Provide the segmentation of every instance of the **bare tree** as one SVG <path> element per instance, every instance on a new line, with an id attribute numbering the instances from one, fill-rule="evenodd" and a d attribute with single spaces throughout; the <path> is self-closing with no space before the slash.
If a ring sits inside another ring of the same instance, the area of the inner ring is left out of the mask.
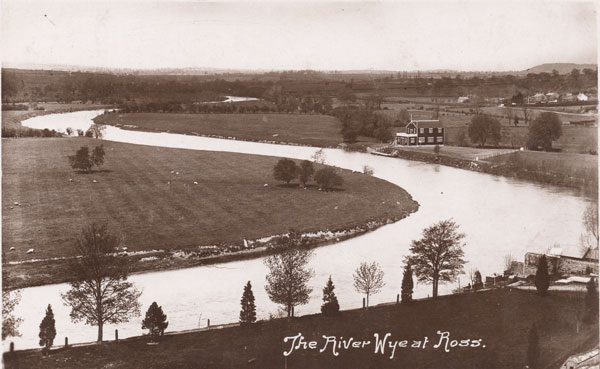
<path id="1" fill-rule="evenodd" d="M 599 240 L 598 223 L 599 219 L 598 218 L 598 202 L 591 202 L 586 208 L 583 215 L 583 223 L 585 227 L 587 233 L 595 244 L 589 246 L 593 246 L 598 247 L 600 242 Z"/>
<path id="2" fill-rule="evenodd" d="M 511 269 L 513 261 L 516 261 L 510 253 L 504 256 L 504 270 L 506 271 Z"/>
<path id="3" fill-rule="evenodd" d="M 509 125 L 513 124 L 514 117 L 515 115 L 514 111 L 511 107 L 507 107 L 509 108 L 506 108 L 506 117 Z"/>
<path id="4" fill-rule="evenodd" d="M 269 271 L 266 277 L 267 285 L 265 285 L 265 289 L 269 297 L 273 302 L 283 305 L 286 310 L 288 317 L 293 317 L 293 310 L 295 306 L 308 303 L 312 289 L 308 286 L 308 282 L 314 275 L 314 271 L 306 267 L 312 255 L 312 251 L 298 247 L 294 245 L 279 253 L 269 256 L 264 260 L 264 264 L 268 267 Z"/>
<path id="5" fill-rule="evenodd" d="M 378 293 L 385 284 L 383 280 L 384 273 L 381 269 L 378 263 L 374 262 L 370 263 L 362 262 L 353 275 L 354 281 L 354 286 L 357 291 L 366 295 L 366 306 L 369 307 L 369 296 Z"/>
<path id="6" fill-rule="evenodd" d="M 131 316 L 140 316 L 140 305 L 138 301 L 141 292 L 134 288 L 133 283 L 127 281 L 129 271 L 127 259 L 117 255 L 116 250 L 120 243 L 120 238 L 110 232 L 106 225 L 93 224 L 83 229 L 75 248 L 80 257 L 73 259 L 69 266 L 69 272 L 74 276 L 74 280 L 70 283 L 71 289 L 62 295 L 63 302 L 72 309 L 70 315 L 72 321 L 77 322 L 83 321 L 87 324 L 98 326 L 97 342 L 101 343 L 103 336 L 103 327 L 105 323 L 113 324 L 127 322 Z"/>
<path id="7" fill-rule="evenodd" d="M 451 219 L 441 221 L 427 228 L 423 232 L 423 238 L 419 240 L 413 240 L 410 250 L 412 255 L 408 256 L 407 260 L 411 265 L 420 282 L 432 282 L 433 293 L 433 297 L 437 297 L 439 281 L 446 282 L 454 281 L 457 275 L 463 272 L 463 265 L 465 264 L 462 240 L 466 235 L 458 232 L 458 225 Z"/>
<path id="8" fill-rule="evenodd" d="M 93 133 L 93 137 L 97 139 L 101 139 L 104 135 L 104 130 L 105 132 L 106 126 L 104 125 L 102 125 L 94 123 L 90 126 L 89 130 Z"/>

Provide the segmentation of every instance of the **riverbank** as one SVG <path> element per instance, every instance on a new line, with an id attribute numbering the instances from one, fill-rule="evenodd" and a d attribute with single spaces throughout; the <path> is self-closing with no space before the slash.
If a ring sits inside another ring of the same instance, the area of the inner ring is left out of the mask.
<path id="1" fill-rule="evenodd" d="M 245 240 L 247 246 L 236 244 L 228 244 L 200 246 L 189 249 L 163 250 L 154 250 L 135 252 L 121 251 L 118 255 L 127 259 L 131 275 L 213 265 L 264 257 L 278 251 L 275 247 L 282 234 L 253 240 Z M 7 271 L 10 278 L 11 288 L 17 289 L 69 282 L 74 278 L 67 273 L 71 257 L 62 257 L 58 258 L 37 259 L 6 263 L 1 267 Z M 328 230 L 302 234 L 302 244 L 304 248 L 311 249 L 329 245 L 356 237 L 375 230 L 382 226 L 400 221 L 411 214 L 407 212 L 404 216 L 384 219 L 373 219 L 345 229 Z"/>
<path id="2" fill-rule="evenodd" d="M 44 110 L 9 110 L 1 112 L 2 122 L 2 129 L 16 130 L 23 129 L 21 122 L 34 117 L 52 114 L 59 114 L 80 111 L 104 109 L 109 109 L 113 106 L 98 104 L 61 104 L 39 103 L 36 105 Z"/>
<path id="3" fill-rule="evenodd" d="M 537 183 L 548 184 L 579 189 L 588 197 L 597 198 L 598 190 L 598 155 L 563 153 L 551 153 L 527 151 L 514 151 L 506 154 L 496 155 L 493 150 L 483 154 L 475 160 L 461 152 L 460 147 L 448 147 L 454 150 L 448 150 L 442 146 L 439 154 L 435 154 L 432 147 L 415 149 L 392 146 L 378 148 L 375 154 L 382 153 L 388 156 L 449 166 L 462 169 L 525 180 Z M 471 148 L 464 148 L 466 152 Z"/>
<path id="4" fill-rule="evenodd" d="M 3 140 L 3 243 L 4 261 L 14 280 L 14 286 L 23 287 L 62 282 L 70 279 L 61 272 L 67 259 L 74 256 L 73 244 L 83 226 L 92 222 L 107 222 L 112 229 L 123 237 L 122 252 L 132 259 L 134 273 L 182 268 L 261 256 L 273 241 L 292 228 L 305 235 L 305 239 L 312 245 L 320 245 L 353 237 L 406 217 L 418 209 L 418 205 L 406 191 L 391 183 L 362 173 L 335 169 L 345 182 L 341 187 L 331 192 L 321 191 L 310 181 L 305 189 L 297 184 L 286 186 L 272 179 L 272 170 L 279 158 L 255 155 L 162 148 L 95 140 L 89 138 L 19 139 Z M 102 143 L 106 153 L 104 165 L 88 174 L 78 173 L 71 169 L 66 158 L 82 146 L 93 147 Z"/>
<path id="5" fill-rule="evenodd" d="M 535 324 L 538 330 L 540 353 L 539 368 L 557 368 L 572 354 L 592 348 L 598 344 L 597 322 L 590 324 L 577 323 L 577 313 L 583 306 L 584 293 L 553 292 L 543 298 L 533 292 L 505 289 L 501 289 L 414 301 L 411 305 L 391 304 L 362 309 L 343 311 L 336 317 L 324 317 L 318 314 L 291 319 L 277 319 L 259 322 L 249 328 L 234 327 L 166 335 L 156 344 L 149 344 L 149 337 L 139 337 L 97 345 L 54 349 L 49 357 L 42 357 L 39 350 L 18 351 L 12 354 L 4 354 L 5 368 L 118 368 L 141 367 L 163 368 L 182 367 L 231 368 L 280 368 L 286 365 L 290 368 L 406 367 L 415 368 L 488 368 L 494 369 L 525 367 L 529 330 Z M 375 332 L 382 338 L 389 332 L 391 341 L 407 340 L 410 347 L 415 341 L 421 341 L 421 348 L 397 347 L 392 356 L 392 347 L 386 347 L 384 353 L 375 351 Z M 290 341 L 284 343 L 284 338 L 295 336 L 300 332 L 308 341 L 317 341 L 317 349 L 295 350 L 286 358 L 282 353 L 290 349 Z M 331 343 L 321 352 L 326 341 L 323 336 L 371 342 L 358 348 L 337 347 L 338 356 L 334 356 Z M 469 340 L 469 347 L 451 346 L 450 340 Z M 448 332 L 449 340 L 441 339 L 443 332 Z"/>

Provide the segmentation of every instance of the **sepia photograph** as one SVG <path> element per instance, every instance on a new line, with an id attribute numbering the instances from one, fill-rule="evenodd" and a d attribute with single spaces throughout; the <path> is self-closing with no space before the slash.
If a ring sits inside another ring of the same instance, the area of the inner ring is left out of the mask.
<path id="1" fill-rule="evenodd" d="M 3 0 L 0 5 L 1 111 L 2 367 L 9 369 L 153 368 L 258 369 L 599 369 L 598 70 L 598 1 L 527 1 L 357 1 Z"/>

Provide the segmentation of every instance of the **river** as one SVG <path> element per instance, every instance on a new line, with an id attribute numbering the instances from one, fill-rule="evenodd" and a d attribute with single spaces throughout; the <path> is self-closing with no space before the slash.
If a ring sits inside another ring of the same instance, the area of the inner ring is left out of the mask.
<path id="1" fill-rule="evenodd" d="M 355 238 L 316 249 L 310 265 L 316 273 L 311 282 L 313 289 L 310 303 L 296 308 L 299 315 L 318 312 L 321 304 L 322 290 L 328 277 L 332 275 L 341 309 L 360 307 L 363 298 L 353 289 L 352 274 L 361 261 L 378 261 L 385 273 L 385 286 L 379 294 L 371 297 L 371 305 L 394 301 L 401 285 L 403 261 L 412 240 L 420 237 L 422 229 L 440 220 L 453 217 L 466 235 L 465 258 L 470 262 L 465 268 L 467 274 L 461 276 L 462 286 L 467 283 L 469 270 L 477 268 L 486 276 L 503 270 L 504 258 L 508 253 L 521 261 L 526 251 L 544 251 L 557 244 L 569 255 L 578 255 L 578 239 L 583 230 L 581 218 L 588 201 L 575 190 L 547 185 L 537 184 L 437 165 L 359 153 L 349 153 L 336 149 L 324 149 L 327 164 L 360 171 L 366 164 L 374 169 L 374 175 L 406 189 L 421 206 L 419 211 L 400 221 Z M 143 315 L 153 300 L 161 305 L 169 320 L 168 331 L 189 329 L 207 325 L 207 318 L 214 324 L 234 322 L 238 319 L 243 286 L 249 280 L 253 283 L 258 319 L 265 319 L 278 308 L 269 300 L 264 289 L 266 269 L 260 257 L 256 259 L 178 270 L 134 275 L 129 278 L 143 291 L 141 299 Z M 71 343 L 93 341 L 96 337 L 96 327 L 70 323 L 68 308 L 61 303 L 60 294 L 68 289 L 66 283 L 23 289 L 21 302 L 16 309 L 16 315 L 24 319 L 20 327 L 21 337 L 11 338 L 17 349 L 38 347 L 39 324 L 47 304 L 52 304 L 56 321 L 57 337 L 54 343 L 61 344 L 67 335 Z M 119 142 L 201 150 L 223 151 L 307 159 L 319 149 L 310 147 L 268 144 L 163 133 L 133 131 L 107 126 L 104 139 Z M 23 122 L 25 126 L 63 131 L 68 127 L 85 130 L 91 123 L 91 119 L 103 111 L 83 111 L 71 113 L 40 116 Z M 141 335 L 141 316 L 125 324 L 105 327 L 105 339 L 114 339 L 114 328 L 119 328 L 119 337 Z M 427 297 L 431 292 L 431 285 L 416 283 L 414 297 Z M 440 294 L 449 293 L 457 284 L 440 285 Z"/>

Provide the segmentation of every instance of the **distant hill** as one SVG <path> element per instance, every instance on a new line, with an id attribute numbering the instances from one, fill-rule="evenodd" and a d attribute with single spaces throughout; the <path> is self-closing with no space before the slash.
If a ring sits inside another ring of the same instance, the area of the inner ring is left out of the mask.
<path id="1" fill-rule="evenodd" d="M 557 70 L 561 74 L 566 74 L 570 73 L 574 69 L 578 69 L 582 70 L 586 68 L 593 69 L 597 69 L 597 64 L 587 64 L 565 63 L 544 63 L 546 64 L 541 64 L 528 69 L 522 72 L 529 73 L 540 73 L 544 72 L 548 73 L 552 73 L 553 70 Z"/>

